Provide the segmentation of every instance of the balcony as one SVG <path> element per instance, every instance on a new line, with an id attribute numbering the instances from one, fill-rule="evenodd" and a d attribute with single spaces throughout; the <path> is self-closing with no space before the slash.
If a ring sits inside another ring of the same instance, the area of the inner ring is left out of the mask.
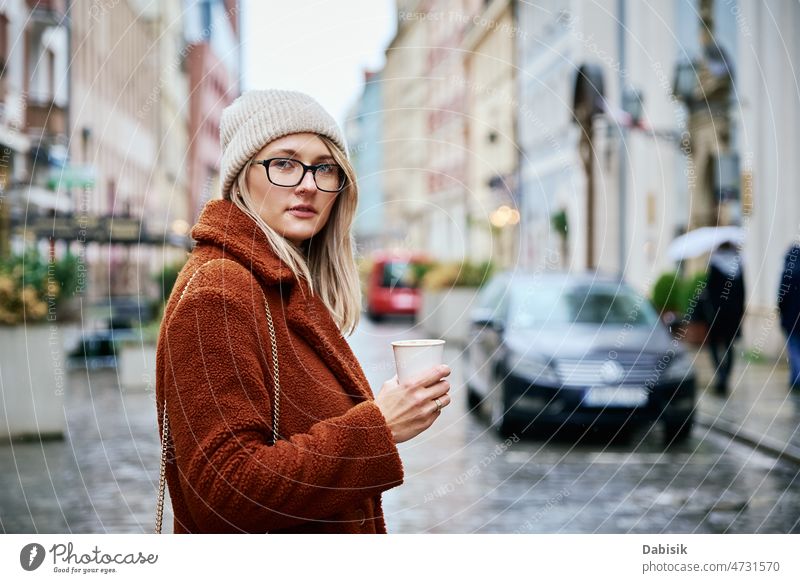
<path id="1" fill-rule="evenodd" d="M 26 106 L 26 130 L 29 136 L 34 137 L 40 136 L 46 138 L 66 135 L 66 115 L 65 108 L 56 104 L 52 100 L 46 99 L 42 100 L 30 99 Z"/>
<path id="2" fill-rule="evenodd" d="M 30 26 L 36 29 L 42 29 L 50 27 L 63 25 L 66 14 L 66 4 L 65 0 L 27 0 L 26 3 L 30 11 L 28 22 Z"/>

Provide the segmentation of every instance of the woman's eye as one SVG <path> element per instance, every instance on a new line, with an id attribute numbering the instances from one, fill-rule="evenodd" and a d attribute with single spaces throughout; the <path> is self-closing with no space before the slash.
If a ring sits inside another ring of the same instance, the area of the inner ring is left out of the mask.
<path id="1" fill-rule="evenodd" d="M 286 171 L 291 170 L 295 168 L 295 163 L 290 160 L 274 160 L 272 163 L 272 167 L 277 169 Z"/>
<path id="2" fill-rule="evenodd" d="M 318 171 L 324 175 L 336 175 L 338 172 L 338 166 L 331 164 L 327 164 L 323 165 L 320 165 Z"/>

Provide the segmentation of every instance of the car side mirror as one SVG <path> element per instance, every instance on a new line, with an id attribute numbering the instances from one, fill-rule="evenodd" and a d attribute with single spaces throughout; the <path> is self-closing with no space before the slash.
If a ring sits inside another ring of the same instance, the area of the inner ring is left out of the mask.
<path id="1" fill-rule="evenodd" d="M 481 329 L 489 327 L 497 332 L 502 332 L 505 326 L 503 321 L 495 317 L 494 310 L 490 309 L 480 309 L 473 312 L 471 320 L 473 327 L 481 328 Z"/>

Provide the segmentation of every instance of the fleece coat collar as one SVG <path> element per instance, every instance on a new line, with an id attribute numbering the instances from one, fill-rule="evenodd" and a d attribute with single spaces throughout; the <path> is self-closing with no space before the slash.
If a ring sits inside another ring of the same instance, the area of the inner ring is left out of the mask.
<path id="1" fill-rule="evenodd" d="M 291 271 L 272 251 L 261 229 L 230 200 L 214 200 L 207 203 L 197 223 L 190 233 L 199 245 L 211 245 L 222 249 L 222 256 L 231 258 L 246 266 L 266 285 L 278 285 L 284 290 L 288 289 L 288 304 L 285 308 L 285 316 L 289 327 L 294 329 L 312 346 L 330 369 L 334 372 L 356 404 L 367 399 L 372 399 L 373 395 L 362 369 L 339 330 L 335 326 L 326 307 L 316 295 L 312 295 L 306 282 L 297 282 Z"/>

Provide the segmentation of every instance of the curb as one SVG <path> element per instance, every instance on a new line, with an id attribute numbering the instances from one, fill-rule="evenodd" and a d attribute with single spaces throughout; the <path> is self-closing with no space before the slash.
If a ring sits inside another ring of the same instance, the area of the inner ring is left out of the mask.
<path id="1" fill-rule="evenodd" d="M 733 440 L 744 444 L 757 450 L 781 460 L 800 465 L 800 448 L 779 441 L 764 435 L 758 435 L 740 427 L 735 424 L 721 418 L 713 419 L 706 415 L 696 415 L 696 423 L 705 428 L 720 433 Z"/>

